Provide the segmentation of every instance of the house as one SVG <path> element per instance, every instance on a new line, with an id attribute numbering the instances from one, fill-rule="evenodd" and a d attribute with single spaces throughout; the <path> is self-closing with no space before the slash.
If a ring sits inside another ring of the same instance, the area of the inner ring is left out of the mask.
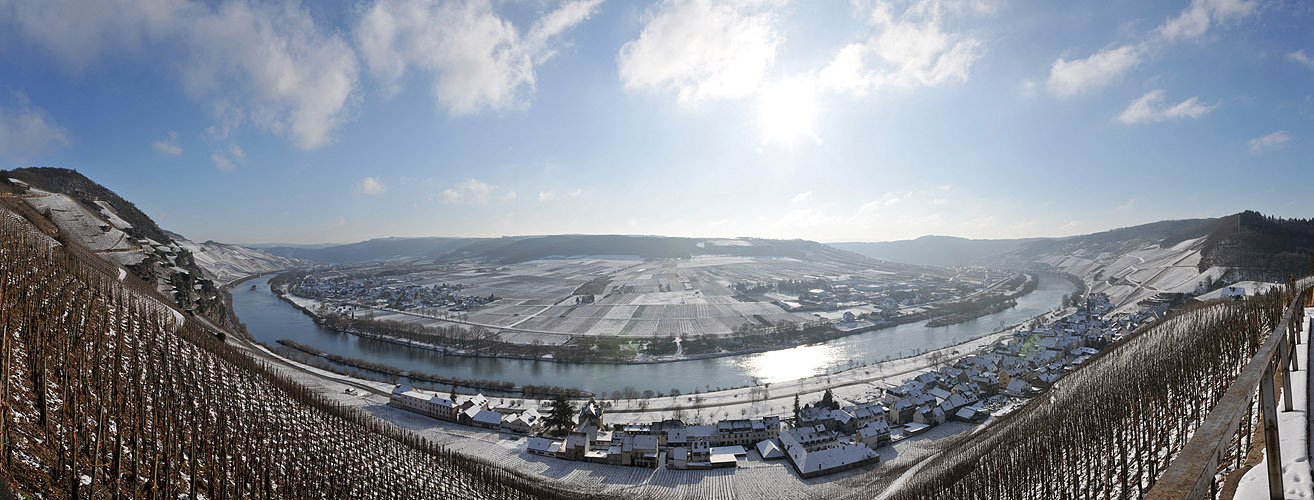
<path id="1" fill-rule="evenodd" d="M 592 443 L 597 434 L 598 428 L 586 424 L 579 426 L 567 435 L 561 456 L 570 460 L 583 460 L 585 456 L 592 448 Z"/>
<path id="2" fill-rule="evenodd" d="M 1025 381 L 1016 378 L 1011 380 L 1002 392 L 1007 395 L 1015 397 L 1022 397 L 1027 395 L 1032 389 Z"/>
<path id="3" fill-rule="evenodd" d="M 973 423 L 983 421 L 989 416 L 989 413 L 978 407 L 970 406 L 959 408 L 953 415 L 953 419 L 958 421 L 969 422 Z"/>
<path id="4" fill-rule="evenodd" d="M 781 448 L 777 439 L 769 439 L 757 443 L 756 448 L 760 457 L 764 460 L 772 460 L 784 458 L 785 456 L 784 452 Z"/>
<path id="5" fill-rule="evenodd" d="M 420 392 L 408 385 L 398 385 L 390 394 L 389 405 L 442 420 L 451 421 L 457 421 L 456 409 L 451 400 L 434 395 L 428 395 Z"/>
<path id="6" fill-rule="evenodd" d="M 849 311 L 845 311 L 843 314 L 843 322 L 847 323 L 851 323 L 856 321 L 856 317 L 853 312 Z"/>
<path id="7" fill-rule="evenodd" d="M 898 424 L 905 424 L 913 421 L 914 416 L 917 411 L 917 407 L 910 398 L 905 398 L 894 403 L 893 411 L 889 414 L 887 418 L 891 423 Z"/>
<path id="8" fill-rule="evenodd" d="M 821 407 L 813 407 L 809 406 L 801 409 L 798 416 L 798 421 L 794 423 L 796 427 L 809 427 L 818 425 L 833 426 L 831 410 Z"/>
<path id="9" fill-rule="evenodd" d="M 892 441 L 890 428 L 887 422 L 883 420 L 877 420 L 867 424 L 855 433 L 855 440 L 873 449 L 890 445 Z"/>
<path id="10" fill-rule="evenodd" d="M 709 441 L 715 446 L 740 445 L 750 445 L 765 439 L 777 437 L 780 431 L 780 417 L 770 416 L 760 419 L 723 420 L 717 423 L 716 432 Z"/>
<path id="11" fill-rule="evenodd" d="M 861 426 L 861 422 L 852 414 L 842 409 L 837 409 L 830 412 L 829 420 L 832 424 L 828 428 L 841 432 L 847 433 L 851 433 Z"/>
<path id="12" fill-rule="evenodd" d="M 831 432 L 815 428 L 802 428 L 782 432 L 779 438 L 785 452 L 785 457 L 795 469 L 801 478 L 805 479 L 842 471 L 878 462 L 881 456 L 867 446 L 850 443 L 839 443 Z"/>
<path id="13" fill-rule="evenodd" d="M 544 418 L 535 410 L 531 408 L 520 413 L 508 416 L 503 419 L 502 428 L 507 431 L 525 434 L 530 434 L 539 432 L 543 427 Z"/>
<path id="14" fill-rule="evenodd" d="M 470 408 L 475 407 L 484 408 L 488 408 L 488 400 L 483 394 L 476 394 L 460 404 L 457 408 L 457 412 L 464 412 Z"/>
<path id="15" fill-rule="evenodd" d="M 928 425 L 937 425 L 944 422 L 946 414 L 944 410 L 937 406 L 926 405 L 918 407 L 911 422 Z"/>
<path id="16" fill-rule="evenodd" d="M 549 457 L 557 457 L 562 453 L 565 442 L 541 437 L 530 438 L 527 444 L 527 451 L 532 454 Z"/>
<path id="17" fill-rule="evenodd" d="M 502 419 L 501 414 L 495 411 L 475 406 L 470 407 L 458 415 L 458 422 L 466 425 L 488 429 L 501 429 Z"/>
<path id="18" fill-rule="evenodd" d="M 857 428 L 876 420 L 884 420 L 887 410 L 882 406 L 873 402 L 870 402 L 857 405 L 845 407 L 844 410 L 853 416 L 857 423 Z"/>

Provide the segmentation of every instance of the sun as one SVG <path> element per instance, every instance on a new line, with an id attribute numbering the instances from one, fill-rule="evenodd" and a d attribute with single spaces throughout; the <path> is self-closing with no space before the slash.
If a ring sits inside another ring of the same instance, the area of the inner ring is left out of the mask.
<path id="1" fill-rule="evenodd" d="M 796 80 L 787 80 L 766 85 L 759 92 L 759 125 L 764 143 L 770 143 L 789 147 L 801 140 L 810 140 L 820 143 L 815 131 L 815 123 L 818 112 L 815 89 L 807 82 Z"/>

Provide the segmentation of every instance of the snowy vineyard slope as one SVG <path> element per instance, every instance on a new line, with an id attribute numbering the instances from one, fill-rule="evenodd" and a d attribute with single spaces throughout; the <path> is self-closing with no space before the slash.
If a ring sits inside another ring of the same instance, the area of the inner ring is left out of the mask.
<path id="1" fill-rule="evenodd" d="M 933 458 L 908 484 L 890 497 L 894 500 L 930 498 L 983 499 L 1140 498 L 1149 490 L 1249 361 L 1280 317 L 1285 301 L 1279 292 L 1243 301 L 1206 305 L 1182 312 L 1135 335 L 1068 376 L 1020 410 L 975 435 L 964 437 L 952 455 Z"/>
<path id="2" fill-rule="evenodd" d="M 191 253 L 193 260 L 205 273 L 207 277 L 213 279 L 220 287 L 247 276 L 283 270 L 297 266 L 299 261 L 254 249 L 211 241 L 200 243 L 195 242 L 178 235 L 172 235 L 175 243 L 183 249 Z"/>
<path id="3" fill-rule="evenodd" d="M 179 326 L 179 315 L 143 290 L 128 289 L 105 262 L 55 243 L 20 217 L 0 209 L 0 437 L 0 479 L 23 498 L 566 498 L 552 487 L 443 448 L 355 410 L 342 408 L 227 346 L 190 320 Z"/>

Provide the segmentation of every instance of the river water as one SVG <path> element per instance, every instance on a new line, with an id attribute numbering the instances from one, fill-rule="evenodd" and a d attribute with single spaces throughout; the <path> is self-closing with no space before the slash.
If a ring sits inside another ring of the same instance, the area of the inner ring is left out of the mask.
<path id="1" fill-rule="evenodd" d="M 688 394 L 697 389 L 706 390 L 785 381 L 843 370 L 853 366 L 902 357 L 974 339 L 1058 307 L 1063 296 L 1076 290 L 1070 281 L 1042 273 L 1036 291 L 1018 299 L 1016 307 L 978 319 L 944 327 L 928 328 L 923 321 L 850 336 L 820 344 L 760 353 L 666 363 L 624 365 L 556 362 L 529 360 L 464 357 L 358 337 L 318 326 L 309 316 L 272 294 L 267 282 L 273 275 L 257 277 L 234 288 L 232 293 L 235 312 L 256 340 L 273 347 L 278 339 L 287 339 L 338 355 L 380 363 L 404 369 L 458 378 L 511 381 L 517 385 L 530 384 L 575 387 L 599 393 L 630 387 L 666 392 L 674 388 Z"/>

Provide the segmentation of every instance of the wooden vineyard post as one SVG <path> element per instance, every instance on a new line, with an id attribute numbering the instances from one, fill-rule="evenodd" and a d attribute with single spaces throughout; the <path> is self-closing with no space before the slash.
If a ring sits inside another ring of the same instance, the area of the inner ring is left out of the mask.
<path id="1" fill-rule="evenodd" d="M 1276 402 L 1272 363 L 1270 362 L 1261 381 L 1260 394 L 1260 403 L 1264 425 L 1266 456 L 1270 499 L 1275 500 L 1284 500 L 1284 490 L 1280 452 L 1280 439 L 1278 430 Z"/>
<path id="2" fill-rule="evenodd" d="M 1283 391 L 1284 411 L 1288 412 L 1293 411 L 1293 400 L 1288 359 L 1293 359 L 1295 358 L 1293 349 L 1288 341 L 1288 337 L 1284 336 L 1280 344 L 1278 351 L 1279 360 L 1283 382 Z"/>

